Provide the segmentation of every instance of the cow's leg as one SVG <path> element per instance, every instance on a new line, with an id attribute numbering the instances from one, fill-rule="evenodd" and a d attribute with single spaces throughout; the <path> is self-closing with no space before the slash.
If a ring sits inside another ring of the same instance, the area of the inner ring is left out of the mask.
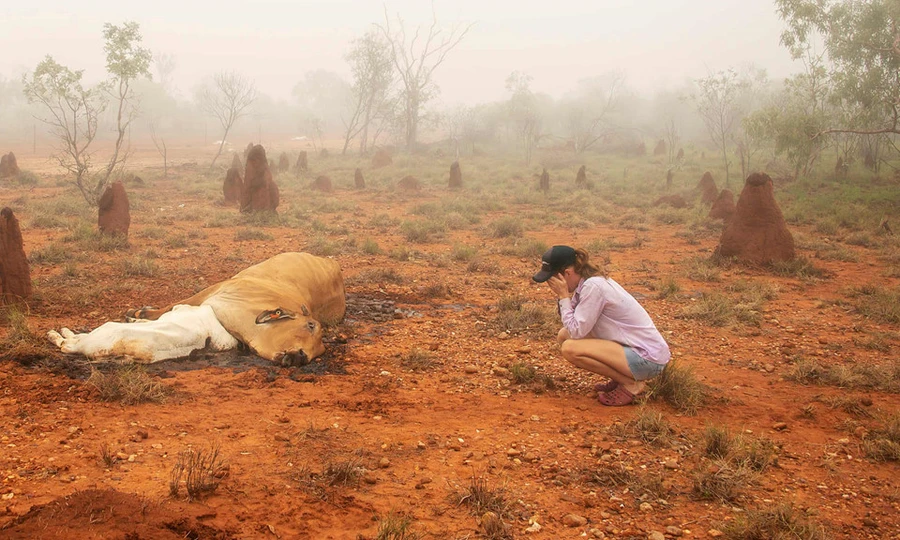
<path id="1" fill-rule="evenodd" d="M 165 313 L 171 311 L 174 306 L 181 305 L 199 306 L 219 289 L 224 282 L 222 282 L 211 286 L 188 298 L 171 304 L 163 308 L 144 307 L 139 309 L 131 309 L 126 312 L 126 318 L 152 320 L 156 320 Z"/>
<path id="2" fill-rule="evenodd" d="M 68 339 L 75 337 L 75 333 L 69 329 L 65 327 L 64 327 L 62 328 L 61 328 L 60 332 L 63 338 Z"/>
<path id="3" fill-rule="evenodd" d="M 60 333 L 54 330 L 50 330 L 46 335 L 49 341 L 53 343 L 58 348 L 62 346 L 64 339 Z"/>

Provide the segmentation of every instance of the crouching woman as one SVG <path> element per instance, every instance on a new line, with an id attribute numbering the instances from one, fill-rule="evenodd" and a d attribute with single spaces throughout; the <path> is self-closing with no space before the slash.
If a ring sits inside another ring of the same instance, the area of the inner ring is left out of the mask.
<path id="1" fill-rule="evenodd" d="M 595 386 L 598 402 L 608 406 L 620 406 L 632 403 L 645 389 L 645 381 L 662 373 L 671 357 L 669 347 L 646 311 L 633 296 L 589 261 L 586 250 L 559 245 L 554 246 L 542 256 L 542 269 L 532 277 L 538 283 L 546 282 L 557 299 L 563 326 L 557 336 L 563 357 L 575 366 L 605 377 L 609 380 Z"/>

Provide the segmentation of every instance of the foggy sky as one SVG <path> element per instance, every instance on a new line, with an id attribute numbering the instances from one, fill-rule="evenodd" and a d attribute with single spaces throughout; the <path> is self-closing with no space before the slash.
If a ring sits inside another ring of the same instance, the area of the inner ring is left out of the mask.
<path id="1" fill-rule="evenodd" d="M 798 70 L 778 40 L 783 27 L 770 0 L 721 0 L 714 2 L 695 0 L 575 0 L 547 1 L 434 0 L 435 11 L 442 26 L 475 23 L 467 36 L 436 73 L 441 104 L 472 104 L 506 98 L 504 80 L 515 69 L 533 76 L 533 90 L 557 97 L 574 88 L 578 80 L 624 69 L 628 85 L 643 93 L 679 86 L 685 79 L 701 77 L 710 72 L 751 62 L 766 69 L 774 80 Z M 0 34 L 0 75 L 10 78 L 32 70 L 47 53 L 71 69 L 85 69 L 85 80 L 95 81 L 105 77 L 102 24 L 133 20 L 140 24 L 145 46 L 152 51 L 173 54 L 177 65 L 173 79 L 180 95 L 188 99 L 202 78 L 220 70 L 234 70 L 254 80 L 259 90 L 277 99 L 291 99 L 291 90 L 307 71 L 324 68 L 350 79 L 344 56 L 351 40 L 384 20 L 385 5 L 392 18 L 399 13 L 404 18 L 408 31 L 431 22 L 431 6 L 426 0 L 390 0 L 386 2 L 347 0 L 212 2 L 156 0 L 150 2 L 94 1 L 85 2 L 39 1 L 10 3 L 3 8 L 3 30 Z"/>

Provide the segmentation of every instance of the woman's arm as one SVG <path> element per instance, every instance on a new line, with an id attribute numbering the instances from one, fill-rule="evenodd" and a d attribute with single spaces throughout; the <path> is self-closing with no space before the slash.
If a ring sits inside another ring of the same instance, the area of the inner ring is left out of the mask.
<path id="1" fill-rule="evenodd" d="M 567 297 L 559 300 L 560 315 L 563 323 L 573 339 L 581 339 L 588 336 L 605 308 L 607 302 L 600 287 L 592 280 L 584 284 L 579 294 L 579 300 L 577 305 L 573 310 L 571 299 Z"/>

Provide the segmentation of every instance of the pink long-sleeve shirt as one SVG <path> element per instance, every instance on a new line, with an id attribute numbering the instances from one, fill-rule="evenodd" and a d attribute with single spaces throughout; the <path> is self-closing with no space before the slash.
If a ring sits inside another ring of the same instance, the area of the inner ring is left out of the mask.
<path id="1" fill-rule="evenodd" d="M 563 324 L 573 339 L 580 339 L 590 337 L 608 340 L 631 347 L 644 359 L 659 364 L 666 364 L 671 356 L 669 347 L 646 311 L 633 296 L 612 279 L 598 276 L 581 280 L 571 299 L 567 298 L 559 301 L 560 313 Z"/>

